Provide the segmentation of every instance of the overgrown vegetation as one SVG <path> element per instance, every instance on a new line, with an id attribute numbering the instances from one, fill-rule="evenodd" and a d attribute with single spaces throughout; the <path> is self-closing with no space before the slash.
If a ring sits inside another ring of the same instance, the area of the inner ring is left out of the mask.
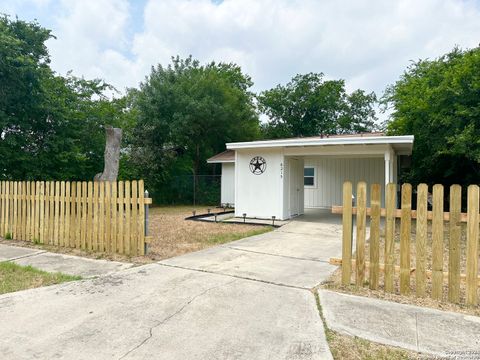
<path id="1" fill-rule="evenodd" d="M 421 60 L 412 64 L 395 84 L 387 89 L 383 102 L 393 110 L 391 122 L 387 125 L 388 133 L 394 135 L 415 134 L 412 167 L 403 180 L 417 184 L 418 182 L 467 185 L 480 182 L 480 47 L 468 50 L 456 49 L 434 60 Z"/>
<path id="2" fill-rule="evenodd" d="M 81 276 L 73 276 L 60 273 L 50 273 L 28 266 L 21 266 L 11 262 L 0 262 L 0 294 L 23 290 L 33 288 L 61 283 L 69 281 L 80 280 Z"/>

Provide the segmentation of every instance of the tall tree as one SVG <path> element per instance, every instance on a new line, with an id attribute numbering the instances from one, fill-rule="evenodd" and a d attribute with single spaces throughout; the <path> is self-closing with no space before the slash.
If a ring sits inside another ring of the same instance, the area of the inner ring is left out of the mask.
<path id="1" fill-rule="evenodd" d="M 392 108 L 391 119 L 387 126 L 389 135 L 413 134 L 415 138 L 411 170 L 404 179 L 412 182 L 443 183 L 447 185 L 455 183 L 465 184 L 480 183 L 480 47 L 468 50 L 456 49 L 434 60 L 421 60 L 412 64 L 395 84 L 388 88 L 383 99 L 383 104 Z"/>
<path id="2" fill-rule="evenodd" d="M 152 69 L 151 73 L 141 85 L 139 90 L 132 90 L 129 95 L 132 100 L 132 109 L 138 116 L 138 121 L 134 131 L 131 156 L 143 176 L 150 180 L 150 187 L 157 190 L 163 189 L 162 194 L 168 196 L 168 185 L 173 175 L 198 175 L 207 171 L 205 160 L 217 152 L 224 150 L 225 142 L 248 140 L 257 138 L 259 130 L 259 122 L 253 101 L 253 96 L 249 89 L 252 85 L 252 81 L 237 65 L 214 62 L 202 65 L 191 57 L 184 59 L 172 58 L 172 63 L 166 67 L 159 65 Z"/>
<path id="3" fill-rule="evenodd" d="M 103 124 L 117 125 L 123 121 L 124 100 L 109 101 L 102 93 L 111 87 L 99 80 L 90 81 L 70 76 L 64 77 L 56 75 L 49 66 L 50 60 L 45 42 L 52 37 L 51 32 L 35 22 L 27 22 L 2 16 L 0 23 L 0 178 L 9 179 L 90 179 L 102 169 L 104 140 Z"/>
<path id="4" fill-rule="evenodd" d="M 362 90 L 357 90 L 348 95 L 345 89 L 345 84 L 343 80 L 324 80 L 323 74 L 311 73 L 301 75 L 296 75 L 286 86 L 280 85 L 270 90 L 262 92 L 258 97 L 259 108 L 271 119 L 263 127 L 265 137 L 272 138 L 341 134 L 373 131 L 375 127 L 375 114 L 374 107 L 376 99 L 375 93 L 366 93 Z"/>

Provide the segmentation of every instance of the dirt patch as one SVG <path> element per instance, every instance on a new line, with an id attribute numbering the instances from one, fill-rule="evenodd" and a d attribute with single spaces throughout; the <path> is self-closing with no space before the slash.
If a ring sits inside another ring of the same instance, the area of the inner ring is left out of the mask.
<path id="1" fill-rule="evenodd" d="M 199 250 L 216 245 L 245 237 L 263 233 L 273 229 L 269 226 L 264 226 L 237 224 L 215 223 L 185 220 L 185 217 L 191 216 L 194 209 L 197 214 L 207 211 L 207 207 L 203 208 L 199 207 L 195 208 L 185 206 L 177 207 L 155 207 L 150 210 L 150 232 L 153 237 L 152 243 L 150 245 L 150 256 L 158 260 L 168 258 L 190 252 Z"/>
<path id="2" fill-rule="evenodd" d="M 399 275 L 396 271 L 394 279 L 394 293 L 388 293 L 384 291 L 384 273 L 380 272 L 379 288 L 371 291 L 368 287 L 369 272 L 367 267 L 366 272 L 366 283 L 364 287 L 357 287 L 354 285 L 356 272 L 352 271 L 351 286 L 343 286 L 341 283 L 341 268 L 338 268 L 332 275 L 323 285 L 324 288 L 341 292 L 393 301 L 400 303 L 409 304 L 463 313 L 480 316 L 480 306 L 472 307 L 464 305 L 465 301 L 465 282 L 460 282 L 460 304 L 454 304 L 447 301 L 448 297 L 448 284 L 446 280 L 444 282 L 442 302 L 430 298 L 431 292 L 431 280 L 427 278 L 426 285 L 427 296 L 424 298 L 420 298 L 415 295 L 415 276 L 411 275 L 410 288 L 410 295 L 399 295 Z M 449 241 L 449 225 L 447 221 L 444 225 L 444 244 L 443 267 L 444 271 L 448 271 Z M 432 258 L 432 244 L 431 223 L 429 222 L 426 252 L 426 263 L 427 270 L 431 270 Z M 465 274 L 466 250 L 466 236 L 465 229 L 466 225 L 462 223 L 461 252 L 461 272 Z M 415 241 L 416 237 L 416 223 L 413 219 L 410 250 L 411 262 L 411 267 L 415 267 L 416 259 Z M 400 265 L 400 247 L 399 230 L 400 222 L 397 220 L 395 235 L 395 265 Z M 384 233 L 384 229 L 382 229 L 380 239 L 380 263 L 384 263 L 385 240 Z M 365 254 L 367 261 L 369 258 L 369 242 L 367 241 Z"/>

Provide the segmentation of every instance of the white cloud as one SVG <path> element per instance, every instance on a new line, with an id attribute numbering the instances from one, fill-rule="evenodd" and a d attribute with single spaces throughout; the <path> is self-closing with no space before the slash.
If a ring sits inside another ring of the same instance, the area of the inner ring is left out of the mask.
<path id="1" fill-rule="evenodd" d="M 297 73 L 322 72 L 329 78 L 346 78 L 348 89 L 363 88 L 381 93 L 385 86 L 395 81 L 412 59 L 438 56 L 458 45 L 462 47 L 476 47 L 480 38 L 480 11 L 478 2 L 455 0 L 401 0 L 393 2 L 378 0 L 341 1 L 329 0 L 226 0 L 218 4 L 205 0 L 146 0 L 142 16 L 133 17 L 132 8 L 135 0 L 95 0 L 73 1 L 63 0 L 49 7 L 61 9 L 54 11 L 54 32 L 58 38 L 49 42 L 54 68 L 63 74 L 71 68 L 76 75 L 104 78 L 122 90 L 127 86 L 136 86 L 148 73 L 152 65 L 169 63 L 170 57 L 178 54 L 184 57 L 190 54 L 202 61 L 230 61 L 238 63 L 255 80 L 255 90 L 261 90 L 286 82 Z M 49 0 L 34 0 L 38 3 L 48 4 Z"/>

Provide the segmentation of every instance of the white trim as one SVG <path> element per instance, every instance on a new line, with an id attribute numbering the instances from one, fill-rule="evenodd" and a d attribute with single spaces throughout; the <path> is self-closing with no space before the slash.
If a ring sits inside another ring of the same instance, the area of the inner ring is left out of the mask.
<path id="1" fill-rule="evenodd" d="M 314 170 L 314 176 L 313 174 L 314 184 L 312 185 L 304 185 L 304 188 L 309 189 L 315 189 L 318 187 L 317 180 L 317 166 L 315 165 L 304 165 L 304 169 L 307 168 L 313 168 Z M 303 171 L 303 181 L 304 183 L 305 176 Z M 311 177 L 313 176 L 309 176 L 307 177 Z"/>
<path id="2" fill-rule="evenodd" d="M 297 138 L 278 140 L 255 141 L 249 142 L 245 142 L 227 143 L 225 148 L 234 150 L 236 149 L 276 147 L 303 146 L 314 146 L 337 145 L 351 145 L 362 144 L 366 145 L 375 144 L 413 144 L 414 140 L 414 135 L 406 135 L 404 136 L 382 136 L 360 137 L 347 137 L 325 138 Z"/>
<path id="3" fill-rule="evenodd" d="M 207 163 L 211 164 L 218 163 L 235 163 L 235 159 L 231 159 L 233 160 L 207 160 Z"/>

